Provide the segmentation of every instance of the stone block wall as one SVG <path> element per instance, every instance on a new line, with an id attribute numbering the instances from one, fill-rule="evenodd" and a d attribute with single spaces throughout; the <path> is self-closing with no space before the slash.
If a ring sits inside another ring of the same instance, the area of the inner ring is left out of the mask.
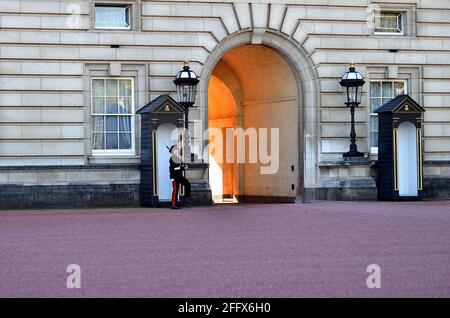
<path id="1" fill-rule="evenodd" d="M 135 80 L 136 109 L 162 93 L 176 93 L 172 81 L 183 60 L 187 58 L 202 81 L 208 81 L 206 65 L 218 60 L 218 52 L 239 42 L 231 39 L 240 37 L 249 43 L 267 44 L 267 38 L 275 49 L 289 48 L 311 71 L 314 77 L 300 79 L 303 85 L 301 111 L 310 110 L 311 117 L 304 123 L 305 157 L 305 183 L 312 194 L 345 178 L 373 178 L 367 167 L 324 167 L 324 163 L 339 161 L 348 144 L 350 114 L 343 106 L 338 80 L 352 60 L 368 80 L 406 78 L 410 95 L 425 107 L 424 124 L 424 176 L 439 187 L 450 179 L 450 53 L 450 2 L 446 0 L 425 1 L 421 0 L 376 1 L 364 0 L 272 0 L 223 1 L 207 0 L 146 1 L 116 0 L 106 1 L 60 0 L 31 1 L 23 0 L 0 0 L 0 185 L 58 186 L 81 183 L 90 185 L 119 184 L 138 184 L 137 173 L 126 170 L 80 172 L 64 166 L 89 166 L 97 164 L 139 164 L 140 156 L 138 145 L 133 156 L 92 156 L 90 129 L 90 76 L 132 76 Z M 132 28 L 126 31 L 94 29 L 94 3 L 123 3 L 132 5 Z M 405 12 L 405 35 L 397 36 L 376 35 L 367 22 L 375 7 Z M 357 144 L 360 151 L 369 152 L 369 111 L 368 103 L 369 85 L 366 84 L 362 106 L 356 111 Z M 197 102 L 190 116 L 192 127 L 205 127 L 207 119 L 206 90 L 200 89 Z M 57 171 L 49 167 L 47 171 L 31 171 L 23 168 L 32 166 L 59 166 Z M 135 117 L 135 142 L 139 145 L 139 118 Z M 430 197 L 440 190 L 429 190 Z M 376 154 L 368 154 L 371 159 L 376 160 Z"/>

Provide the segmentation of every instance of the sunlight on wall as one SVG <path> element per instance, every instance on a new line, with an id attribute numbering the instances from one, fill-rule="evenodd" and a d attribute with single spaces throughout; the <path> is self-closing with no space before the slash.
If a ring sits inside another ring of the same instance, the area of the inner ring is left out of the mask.
<path id="1" fill-rule="evenodd" d="M 217 128 L 222 130 L 236 126 L 235 120 L 236 116 L 236 103 L 233 95 L 227 85 L 216 76 L 212 75 L 209 82 L 208 105 L 210 105 L 208 113 L 209 125 L 210 128 Z M 213 199 L 216 203 L 222 201 L 224 195 L 229 196 L 233 196 L 234 188 L 233 169 L 229 169 L 231 164 L 223 163 L 225 158 L 216 158 L 224 152 L 218 154 L 211 147 L 209 150 L 210 165 L 209 174 L 210 186 L 212 191 Z M 225 140 L 225 133 L 223 137 Z"/>

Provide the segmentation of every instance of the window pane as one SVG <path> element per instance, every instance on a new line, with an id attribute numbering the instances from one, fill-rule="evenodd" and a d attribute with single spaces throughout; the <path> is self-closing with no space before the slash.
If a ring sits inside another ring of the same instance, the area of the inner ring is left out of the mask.
<path id="1" fill-rule="evenodd" d="M 119 131 L 122 132 L 131 132 L 131 116 L 119 116 Z"/>
<path id="2" fill-rule="evenodd" d="M 382 32 L 401 33 L 401 13 L 395 12 L 396 13 L 390 12 L 382 12 L 380 15 L 376 15 L 374 19 L 375 25 L 375 31 L 378 32 Z"/>
<path id="3" fill-rule="evenodd" d="M 118 119 L 118 117 L 116 116 L 106 116 L 106 131 L 112 131 L 117 132 L 118 128 L 118 123 L 117 125 Z"/>
<path id="4" fill-rule="evenodd" d="M 119 149 L 131 149 L 131 133 L 120 133 L 119 136 Z"/>
<path id="5" fill-rule="evenodd" d="M 381 17 L 382 19 L 381 15 L 375 15 L 374 18 L 374 24 L 376 29 L 377 29 L 381 27 Z"/>
<path id="6" fill-rule="evenodd" d="M 376 115 L 372 115 L 371 118 L 371 127 L 372 131 L 378 131 L 378 116 Z"/>
<path id="7" fill-rule="evenodd" d="M 119 91 L 120 96 L 132 96 L 131 80 L 120 80 L 119 85 L 120 88 Z"/>
<path id="8" fill-rule="evenodd" d="M 403 95 L 405 92 L 405 87 L 404 82 L 395 82 L 394 85 L 394 92 L 395 96 Z"/>
<path id="9" fill-rule="evenodd" d="M 131 114 L 132 110 L 132 102 L 131 97 L 120 97 L 119 100 L 119 105 L 120 105 L 119 109 L 119 113 L 126 114 Z"/>
<path id="10" fill-rule="evenodd" d="M 371 132 L 371 147 L 378 147 L 378 132 Z"/>
<path id="11" fill-rule="evenodd" d="M 117 97 L 118 95 L 118 80 L 114 79 L 113 80 L 109 79 L 110 80 L 106 80 L 106 96 L 111 97 Z"/>
<path id="12" fill-rule="evenodd" d="M 381 97 L 381 83 L 379 82 L 372 82 L 371 85 L 371 97 Z"/>
<path id="13" fill-rule="evenodd" d="M 384 28 L 388 28 L 394 30 L 397 28 L 397 15 L 393 15 L 389 14 L 390 15 L 384 14 L 381 18 L 381 27 Z"/>
<path id="14" fill-rule="evenodd" d="M 128 27 L 130 26 L 130 11 L 129 13 L 130 6 L 126 6 L 125 11 L 125 26 Z"/>
<path id="15" fill-rule="evenodd" d="M 381 106 L 382 106 L 382 99 L 380 98 L 371 98 L 371 112 L 373 112 L 378 108 Z"/>
<path id="16" fill-rule="evenodd" d="M 118 149 L 118 134 L 116 133 L 107 133 L 106 136 L 106 149 Z"/>
<path id="17" fill-rule="evenodd" d="M 92 148 L 95 149 L 104 149 L 104 133 L 94 133 L 93 135 L 92 144 Z"/>
<path id="18" fill-rule="evenodd" d="M 106 6 L 97 6 L 95 9 L 96 27 L 125 28 L 129 26 L 127 15 L 129 11 L 126 11 L 126 7 L 120 6 L 116 7 Z"/>
<path id="19" fill-rule="evenodd" d="M 110 97 L 106 98 L 106 109 L 105 113 L 110 114 L 117 114 L 118 112 L 118 99 L 116 98 L 108 98 Z"/>
<path id="20" fill-rule="evenodd" d="M 392 82 L 383 82 L 382 85 L 382 97 L 385 98 L 391 98 L 393 97 L 392 88 Z"/>
<path id="21" fill-rule="evenodd" d="M 102 79 L 93 79 L 92 82 L 92 96 L 101 97 L 102 97 L 105 95 L 104 88 L 104 80 Z"/>
<path id="22" fill-rule="evenodd" d="M 102 114 L 105 112 L 104 101 L 104 97 L 93 97 L 92 100 L 93 105 L 92 106 L 92 113 L 97 114 Z"/>
<path id="23" fill-rule="evenodd" d="M 402 14 L 398 14 L 397 19 L 397 29 L 398 29 L 397 31 L 401 33 L 403 29 Z"/>
<path id="24" fill-rule="evenodd" d="M 92 131 L 95 132 L 104 132 L 105 129 L 104 116 L 93 116 L 92 125 Z"/>

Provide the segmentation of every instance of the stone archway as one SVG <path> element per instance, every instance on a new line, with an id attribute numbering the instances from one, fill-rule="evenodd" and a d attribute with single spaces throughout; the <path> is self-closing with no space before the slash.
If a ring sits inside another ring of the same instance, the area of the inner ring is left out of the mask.
<path id="1" fill-rule="evenodd" d="M 301 199 L 305 196 L 305 191 L 316 186 L 317 180 L 317 169 L 316 165 L 319 147 L 318 140 L 318 86 L 317 77 L 312 62 L 306 55 L 302 48 L 290 39 L 278 34 L 267 31 L 261 37 L 261 45 L 265 47 L 269 48 L 282 58 L 291 70 L 297 93 L 296 103 L 297 111 L 297 131 L 298 139 L 295 148 L 298 154 L 296 169 L 298 169 L 298 174 L 297 181 L 295 186 L 296 196 Z M 228 52 L 234 48 L 251 43 L 252 33 L 248 31 L 235 34 L 228 37 L 217 46 L 205 62 L 201 75 L 202 80 L 199 86 L 199 99 L 200 114 L 204 127 L 208 127 L 208 84 L 212 81 L 224 80 L 219 79 L 213 74 L 216 67 L 220 67 L 220 61 Z M 230 91 L 230 96 L 237 92 Z"/>

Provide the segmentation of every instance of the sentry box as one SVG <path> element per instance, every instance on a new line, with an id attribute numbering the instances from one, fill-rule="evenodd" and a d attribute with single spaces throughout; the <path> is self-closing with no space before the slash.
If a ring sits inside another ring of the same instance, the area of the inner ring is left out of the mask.
<path id="1" fill-rule="evenodd" d="M 141 173 L 140 196 L 140 202 L 142 206 L 156 206 L 163 205 L 171 201 L 172 189 L 169 174 L 169 162 L 170 154 L 168 149 L 171 145 L 176 144 L 180 145 L 181 156 L 183 152 L 184 122 L 185 111 L 182 106 L 167 94 L 159 96 L 138 110 L 136 113 L 141 115 Z"/>
<path id="2" fill-rule="evenodd" d="M 378 151 L 378 158 L 377 187 L 379 200 L 421 200 L 423 196 L 423 176 L 422 143 L 422 115 L 425 109 L 416 102 L 408 95 L 400 95 L 383 105 L 375 111 L 378 115 L 379 130 Z"/>

